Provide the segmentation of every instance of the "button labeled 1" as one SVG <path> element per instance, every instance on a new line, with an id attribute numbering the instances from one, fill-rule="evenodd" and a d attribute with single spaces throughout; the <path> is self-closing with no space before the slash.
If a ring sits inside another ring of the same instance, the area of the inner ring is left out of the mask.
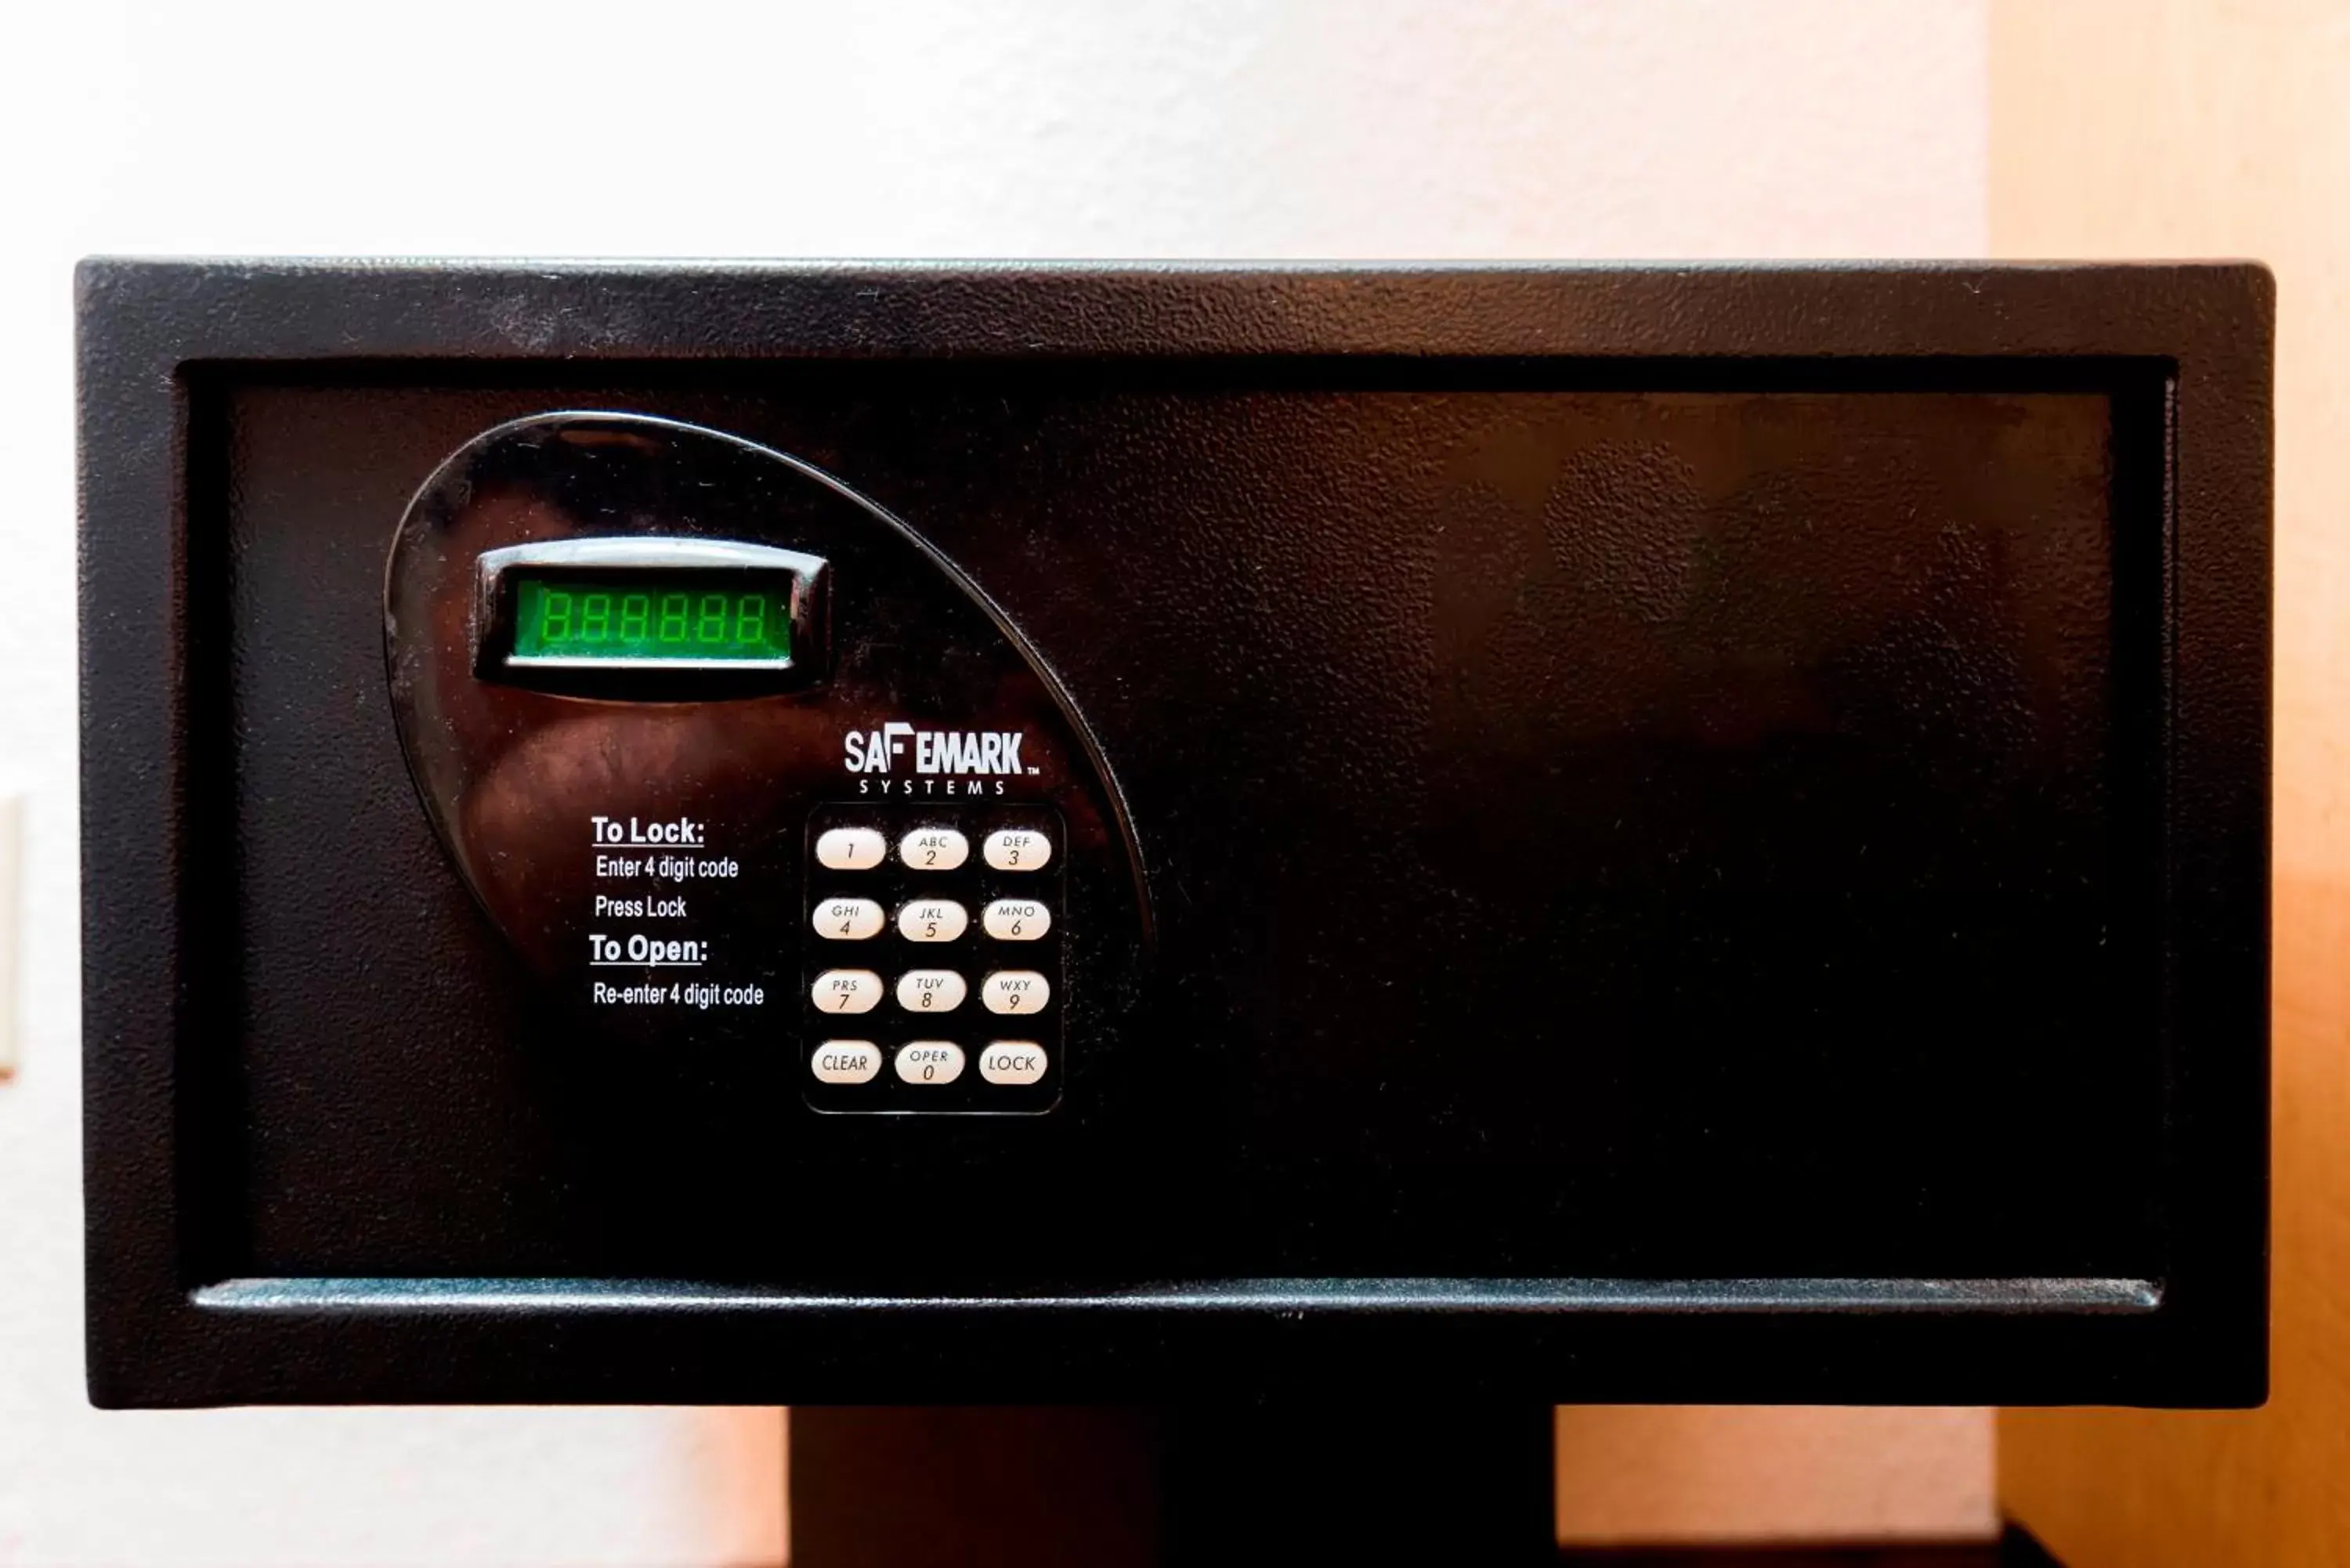
<path id="1" fill-rule="evenodd" d="M 1053 848 L 1050 837 L 1043 832 L 1031 829 L 1002 829 L 990 834 L 983 843 L 983 857 L 987 865 L 999 871 L 1031 871 L 1043 868 L 1052 859 Z"/>
<path id="2" fill-rule="evenodd" d="M 886 856 L 886 841 L 879 831 L 868 827 L 838 827 L 826 831 L 817 836 L 815 853 L 819 863 L 827 868 L 837 870 L 865 870 L 879 866 Z"/>

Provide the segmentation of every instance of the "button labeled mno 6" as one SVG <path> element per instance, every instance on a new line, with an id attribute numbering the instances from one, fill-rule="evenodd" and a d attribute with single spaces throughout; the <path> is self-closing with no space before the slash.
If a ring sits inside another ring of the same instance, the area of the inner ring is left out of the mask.
<path id="1" fill-rule="evenodd" d="M 983 929 L 991 939 L 1008 941 L 1035 940 L 1044 937 L 1051 929 L 1052 917 L 1046 903 L 1035 899 L 1001 898 L 988 903 L 983 913 Z"/>

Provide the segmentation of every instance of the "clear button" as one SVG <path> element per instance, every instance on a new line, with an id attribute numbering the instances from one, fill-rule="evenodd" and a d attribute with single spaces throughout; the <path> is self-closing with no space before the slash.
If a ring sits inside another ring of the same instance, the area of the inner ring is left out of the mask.
<path id="1" fill-rule="evenodd" d="M 823 1042 L 811 1061 L 811 1070 L 818 1080 L 830 1084 L 862 1084 L 871 1081 L 879 1073 L 881 1060 L 879 1048 L 873 1042 L 835 1040 Z"/>

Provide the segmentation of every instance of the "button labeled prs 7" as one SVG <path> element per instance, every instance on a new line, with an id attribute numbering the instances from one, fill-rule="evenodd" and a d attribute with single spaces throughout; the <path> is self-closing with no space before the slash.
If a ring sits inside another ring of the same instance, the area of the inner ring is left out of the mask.
<path id="1" fill-rule="evenodd" d="M 951 942 L 962 937 L 969 925 L 968 910 L 961 903 L 949 899 L 919 899 L 908 903 L 900 909 L 897 920 L 899 931 L 908 940 L 920 942 Z"/>
<path id="2" fill-rule="evenodd" d="M 880 975 L 869 970 L 830 970 L 820 974 L 811 987 L 811 1000 L 820 1012 L 840 1013 L 859 1013 L 869 1012 L 879 1003 L 884 989 Z"/>
<path id="3" fill-rule="evenodd" d="M 953 828 L 917 828 L 904 835 L 899 841 L 899 857 L 910 869 L 927 871 L 948 871 L 960 868 L 968 857 L 970 845 L 964 835 Z"/>
<path id="4" fill-rule="evenodd" d="M 887 846 L 882 833 L 868 827 L 837 827 L 826 831 L 817 837 L 815 855 L 821 866 L 833 870 L 865 870 L 879 866 L 886 857 Z"/>
<path id="5" fill-rule="evenodd" d="M 983 843 L 983 857 L 988 866 L 1001 871 L 1031 871 L 1043 868 L 1052 858 L 1053 846 L 1049 836 L 1043 832 L 1030 829 L 1001 829 L 990 834 Z"/>
<path id="6" fill-rule="evenodd" d="M 999 971 L 987 975 L 982 984 L 983 1002 L 989 1012 L 1000 1014 L 1024 1014 L 1038 1012 L 1048 1003 L 1051 993 L 1049 983 L 1042 973 L 1033 971 Z"/>
<path id="7" fill-rule="evenodd" d="M 983 929 L 989 937 L 997 940 L 1022 941 L 1040 940 L 1051 929 L 1052 919 L 1049 908 L 1040 900 L 1003 898 L 991 901 L 983 911 Z"/>
<path id="8" fill-rule="evenodd" d="M 865 898 L 833 898 L 820 901 L 810 917 L 812 927 L 819 936 L 831 940 L 860 940 L 869 939 L 880 931 L 884 923 L 884 914 L 879 903 Z"/>

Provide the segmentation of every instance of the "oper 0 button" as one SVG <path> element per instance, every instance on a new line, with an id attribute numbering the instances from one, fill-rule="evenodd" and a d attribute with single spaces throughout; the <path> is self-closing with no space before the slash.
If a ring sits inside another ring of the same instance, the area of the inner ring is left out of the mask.
<path id="1" fill-rule="evenodd" d="M 897 923 L 899 933 L 908 940 L 919 942 L 951 942 L 962 937 L 969 925 L 968 910 L 961 903 L 949 899 L 919 899 L 908 903 L 899 912 Z"/>
<path id="2" fill-rule="evenodd" d="M 897 981 L 895 992 L 899 1005 L 910 1012 L 943 1013 L 958 1009 L 966 997 L 966 983 L 962 975 L 952 970 L 917 969 L 906 971 Z"/>
<path id="3" fill-rule="evenodd" d="M 819 1046 L 811 1062 L 811 1071 L 817 1079 L 827 1084 L 863 1084 L 871 1081 L 879 1074 L 882 1055 L 878 1045 L 868 1041 L 827 1040 Z"/>
<path id="4" fill-rule="evenodd" d="M 983 928 L 989 937 L 999 940 L 1022 941 L 1040 940 L 1051 929 L 1052 919 L 1049 909 L 1043 901 L 1033 899 L 1002 898 L 990 902 L 983 912 Z"/>
<path id="5" fill-rule="evenodd" d="M 869 970 L 829 970 L 819 975 L 811 987 L 811 999 L 817 1010 L 829 1013 L 860 1013 L 871 1011 L 880 1001 L 884 989 L 880 975 Z"/>
<path id="6" fill-rule="evenodd" d="M 1053 846 L 1049 836 L 1043 832 L 1031 829 L 1002 829 L 990 834 L 983 843 L 983 857 L 987 865 L 999 871 L 1030 871 L 1043 868 L 1052 858 Z"/>
<path id="7" fill-rule="evenodd" d="M 911 1085 L 938 1085 L 951 1084 L 960 1077 L 965 1064 L 964 1053 L 956 1043 L 941 1041 L 912 1041 L 899 1048 L 894 1059 L 894 1069 L 899 1079 Z"/>
<path id="8" fill-rule="evenodd" d="M 1024 1085 L 1035 1084 L 1045 1075 L 1048 1058 L 1043 1048 L 1035 1042 L 1016 1041 L 993 1041 L 985 1045 L 980 1055 L 980 1073 L 988 1083 L 1002 1085 Z"/>
<path id="9" fill-rule="evenodd" d="M 928 871 L 951 871 L 962 866 L 969 855 L 969 844 L 964 835 L 953 828 L 917 828 L 905 834 L 899 841 L 899 857 L 910 869 Z"/>
<path id="10" fill-rule="evenodd" d="M 811 916 L 812 928 L 824 939 L 837 940 L 860 940 L 871 938 L 881 930 L 886 919 L 879 903 L 865 898 L 837 898 L 823 900 L 816 905 Z"/>
<path id="11" fill-rule="evenodd" d="M 1041 1012 L 1050 1001 L 1050 986 L 1044 975 L 1035 971 L 999 971 L 987 975 L 981 985 L 983 1001 L 988 1012 L 999 1014 L 1028 1014 Z"/>
<path id="12" fill-rule="evenodd" d="M 815 853 L 819 863 L 827 868 L 837 870 L 864 870 L 879 866 L 886 857 L 887 846 L 883 834 L 870 827 L 836 827 L 826 831 L 817 836 Z"/>

